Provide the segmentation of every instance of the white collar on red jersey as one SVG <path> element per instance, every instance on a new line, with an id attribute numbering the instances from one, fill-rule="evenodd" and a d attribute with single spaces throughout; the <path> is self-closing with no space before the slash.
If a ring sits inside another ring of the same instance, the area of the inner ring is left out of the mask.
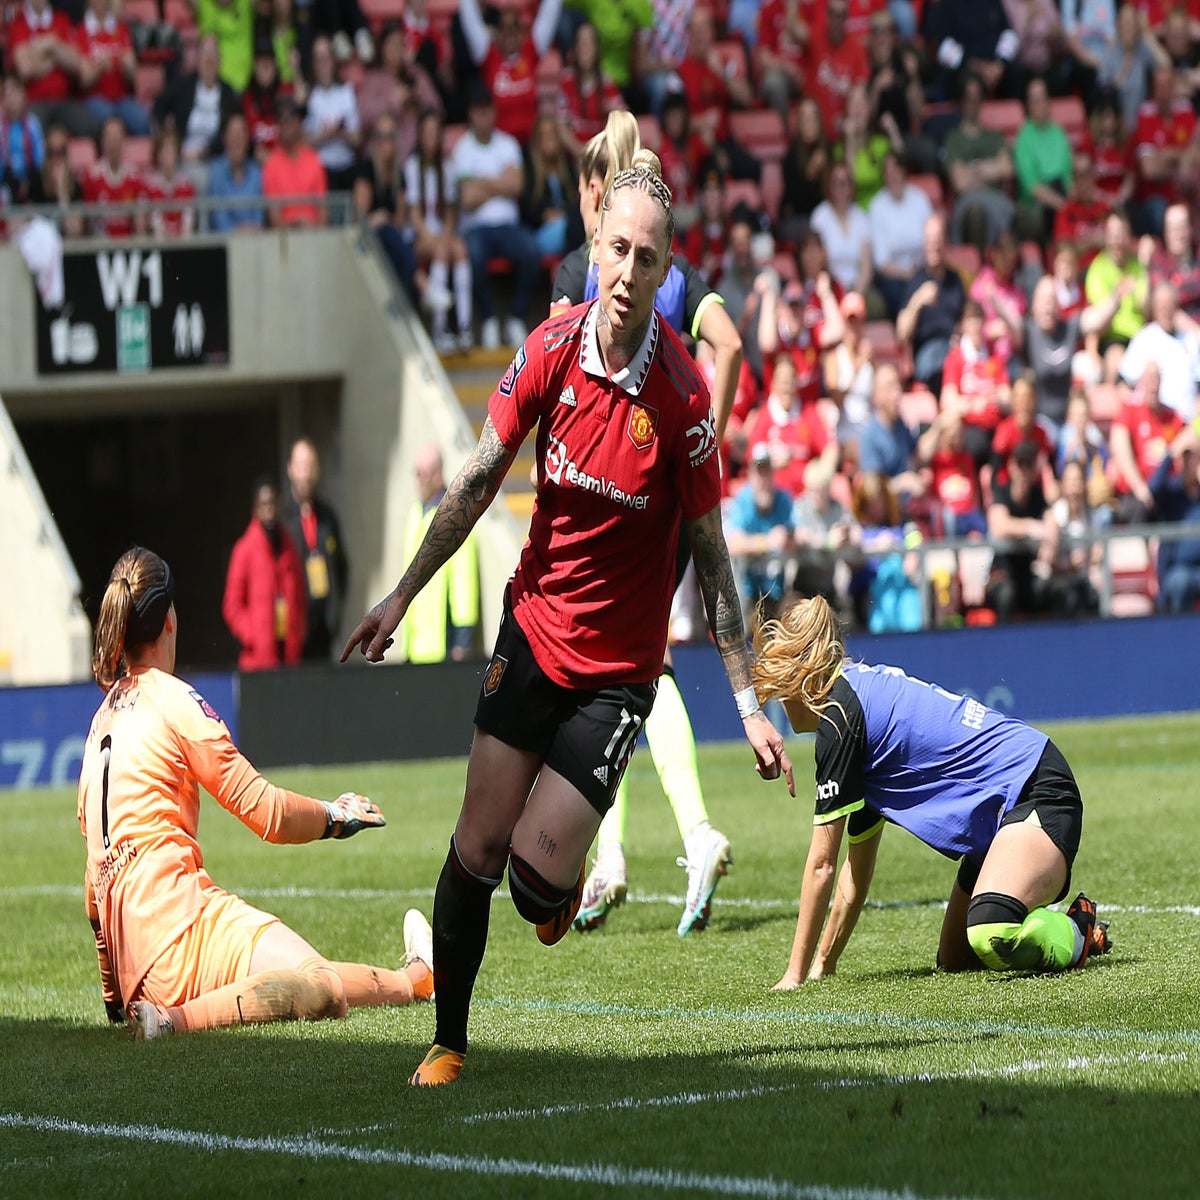
<path id="1" fill-rule="evenodd" d="M 110 12 L 101 21 L 90 8 L 84 14 L 83 23 L 88 34 L 94 37 L 102 30 L 107 33 L 112 34 L 117 30 L 117 20 L 114 14 Z"/>
<path id="2" fill-rule="evenodd" d="M 597 327 L 600 303 L 597 299 L 586 316 L 582 332 L 579 362 L 580 368 L 589 375 L 610 380 L 631 396 L 638 396 L 648 375 L 659 337 L 659 314 L 654 311 L 644 339 L 627 367 L 610 376 L 605 368 L 598 344 Z"/>
<path id="3" fill-rule="evenodd" d="M 28 3 L 23 6 L 23 14 L 28 25 L 33 31 L 49 30 L 53 27 L 54 12 L 48 2 L 41 13 L 36 13 Z"/>

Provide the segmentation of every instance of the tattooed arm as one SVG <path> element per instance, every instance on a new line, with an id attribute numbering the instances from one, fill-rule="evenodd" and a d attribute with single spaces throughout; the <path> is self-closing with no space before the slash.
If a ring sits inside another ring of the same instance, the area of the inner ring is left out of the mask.
<path id="1" fill-rule="evenodd" d="M 721 523 L 720 510 L 719 505 L 687 525 L 693 560 L 711 628 L 733 692 L 738 695 L 752 688 L 751 672 L 752 658 L 747 642 L 741 606 Z M 746 736 L 756 755 L 756 769 L 765 780 L 784 774 L 791 794 L 795 795 L 792 766 L 784 748 L 782 737 L 755 703 L 754 709 L 743 718 Z"/>
<path id="2" fill-rule="evenodd" d="M 341 661 L 345 662 L 356 645 L 369 662 L 379 662 L 392 644 L 392 634 L 403 618 L 411 601 L 458 549 L 495 497 L 515 457 L 502 443 L 489 417 L 485 422 L 478 444 L 446 491 L 435 512 L 425 537 L 412 561 L 394 590 L 366 614 L 348 640 L 341 655 Z"/>

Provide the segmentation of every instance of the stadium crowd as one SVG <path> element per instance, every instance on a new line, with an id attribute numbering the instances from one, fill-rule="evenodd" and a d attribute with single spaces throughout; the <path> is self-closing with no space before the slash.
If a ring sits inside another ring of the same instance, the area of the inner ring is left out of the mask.
<path id="1" fill-rule="evenodd" d="M 578 153 L 616 107 L 637 113 L 643 142 L 658 152 L 675 199 L 676 247 L 720 294 L 744 344 L 737 393 L 723 448 L 728 536 L 744 562 L 745 600 L 778 605 L 789 592 L 819 590 L 870 628 L 907 628 L 920 621 L 920 541 L 953 536 L 1002 545 L 982 577 L 933 577 L 937 615 L 954 620 L 1097 610 L 1097 553 L 1085 540 L 1094 530 L 1179 516 L 1163 496 L 1194 491 L 1196 390 L 1200 369 L 1200 132 L 1200 3 L 1026 0 L 520 0 L 484 8 L 478 0 L 87 0 L 87 5 L 26 0 L 5 10 L 0 165 L 8 204 L 158 200 L 154 207 L 67 224 L 67 234 L 186 236 L 195 229 L 326 222 L 325 203 L 261 204 L 262 199 L 344 193 L 426 313 L 440 352 L 519 343 L 539 318 L 532 302 L 560 258 L 584 239 L 577 201 Z M 1200 545 L 1183 540 L 1167 555 L 1174 579 L 1200 574 Z M 1149 569 L 1144 590 L 1172 608 L 1194 607 L 1200 587 L 1158 588 Z M 199 220 L 189 201 L 205 194 L 230 202 Z M 712 356 L 697 355 L 712 384 Z"/>

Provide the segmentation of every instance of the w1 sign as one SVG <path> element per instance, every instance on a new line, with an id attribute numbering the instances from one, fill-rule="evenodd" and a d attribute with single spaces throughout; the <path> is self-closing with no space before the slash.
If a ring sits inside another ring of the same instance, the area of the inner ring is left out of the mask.
<path id="1" fill-rule="evenodd" d="M 37 314 L 38 372 L 43 375 L 85 372 L 143 372 L 155 369 L 229 364 L 230 350 L 227 254 L 225 246 L 116 248 L 111 245 L 94 253 L 71 253 L 64 256 L 65 299 L 60 309 L 47 309 L 34 291 Z"/>

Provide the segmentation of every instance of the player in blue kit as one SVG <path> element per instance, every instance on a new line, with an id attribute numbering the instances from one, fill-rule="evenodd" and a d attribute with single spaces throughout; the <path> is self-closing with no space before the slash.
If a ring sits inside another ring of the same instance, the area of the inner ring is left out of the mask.
<path id="1" fill-rule="evenodd" d="M 979 969 L 1057 971 L 1079 966 L 1110 947 L 1106 923 L 1097 921 L 1095 905 L 1081 893 L 1064 914 L 1044 907 L 1066 896 L 1083 823 L 1079 788 L 1064 757 L 1046 735 L 975 700 L 907 676 L 899 668 L 856 664 L 847 660 L 835 615 L 822 597 L 798 600 L 779 620 L 764 622 L 756 632 L 753 677 L 759 702 L 780 699 L 796 732 L 816 732 L 816 817 L 802 884 L 798 922 L 788 967 L 775 988 L 784 991 L 833 972 L 866 900 L 884 823 L 892 821 L 946 856 L 961 860 L 941 932 L 937 964 L 945 970 Z M 851 839 L 829 920 L 825 922 L 844 833 Z"/>

